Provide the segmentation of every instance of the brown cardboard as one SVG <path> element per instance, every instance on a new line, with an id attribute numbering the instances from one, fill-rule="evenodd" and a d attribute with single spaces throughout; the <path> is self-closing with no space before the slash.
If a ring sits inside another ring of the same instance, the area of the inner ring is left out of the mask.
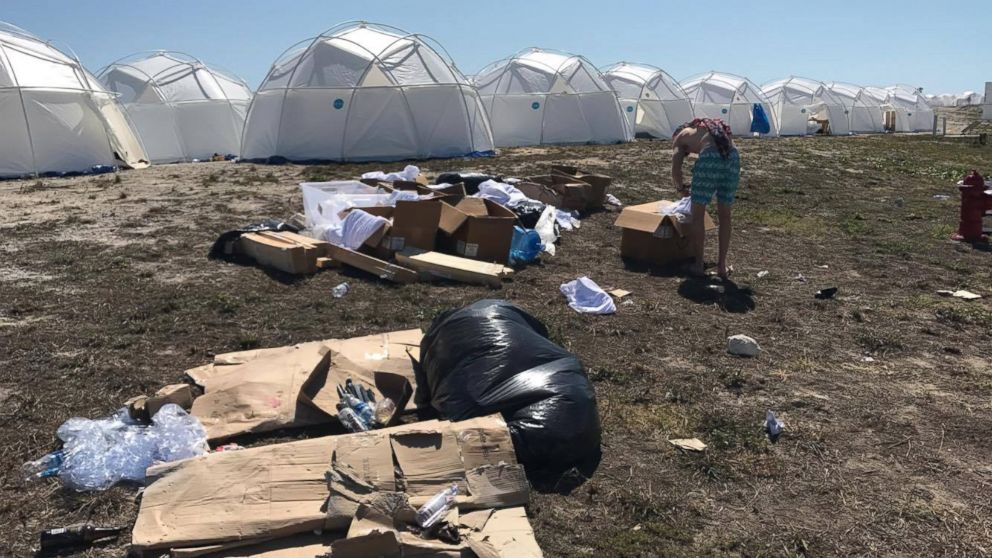
<path id="1" fill-rule="evenodd" d="M 152 396 L 147 399 L 144 405 L 149 417 L 153 417 L 165 404 L 176 404 L 186 410 L 191 409 L 193 402 L 193 394 L 190 385 L 186 384 L 171 384 L 160 389 Z"/>
<path id="2" fill-rule="evenodd" d="M 419 276 L 415 271 L 398 266 L 377 258 L 338 246 L 332 246 L 331 257 L 338 262 L 368 272 L 382 279 L 401 284 L 419 282 Z"/>
<path id="3" fill-rule="evenodd" d="M 531 189 L 526 182 L 539 184 L 554 191 L 558 195 L 554 202 L 543 202 L 553 204 L 558 208 L 573 211 L 584 211 L 589 207 L 592 194 L 590 185 L 571 177 L 559 174 L 549 174 L 551 175 L 532 176 L 524 182 L 525 188 L 518 188 L 527 195 Z"/>
<path id="4" fill-rule="evenodd" d="M 457 281 L 472 284 L 480 284 L 498 288 L 502 285 L 502 280 L 512 275 L 513 269 L 500 264 L 488 263 L 437 252 L 427 252 L 410 250 L 396 254 L 397 262 L 406 267 L 417 271 L 427 279 L 441 279 Z"/>
<path id="5" fill-rule="evenodd" d="M 391 225 L 369 239 L 365 244 L 374 248 L 381 248 L 382 252 L 373 252 L 372 255 L 386 257 L 395 252 L 410 248 L 425 250 L 431 250 L 435 248 L 437 233 L 442 211 L 441 203 L 433 200 L 421 200 L 419 201 L 397 201 L 396 207 L 379 207 L 357 208 L 375 215 L 391 219 Z"/>
<path id="6" fill-rule="evenodd" d="M 132 535 L 133 546 L 140 548 L 200 547 L 229 541 L 283 537 L 316 529 L 346 529 L 357 511 L 361 497 L 396 484 L 396 479 L 412 480 L 415 492 L 427 494 L 427 487 L 455 480 L 454 458 L 461 438 L 482 428 L 489 440 L 509 439 L 506 423 L 499 414 L 457 423 L 430 421 L 363 433 L 332 436 L 207 455 L 151 467 Z M 461 464 L 459 482 L 469 493 L 458 498 L 460 508 L 471 509 L 494 499 L 493 494 L 473 494 L 472 473 Z M 525 479 L 505 485 L 500 500 L 510 505 L 521 505 L 527 502 L 529 489 Z M 504 468 L 516 465 L 511 448 L 495 442 L 487 462 L 479 467 Z M 411 497 L 411 505 L 421 505 L 429 496 Z M 513 462 L 499 461 L 510 457 Z"/>
<path id="7" fill-rule="evenodd" d="M 332 421 L 332 416 L 309 405 L 300 396 L 304 385 L 314 373 L 326 374 L 330 363 L 330 351 L 322 345 L 298 345 L 285 352 L 264 356 L 203 381 L 204 393 L 193 402 L 191 414 L 199 419 L 206 430 L 208 438 L 213 441 L 245 433 L 270 431 L 281 428 L 317 424 Z"/>
<path id="8" fill-rule="evenodd" d="M 262 266 L 269 267 L 294 275 L 315 273 L 316 269 L 317 250 L 308 244 L 300 244 L 292 240 L 284 238 L 276 233 L 259 232 L 243 234 L 236 243 L 236 251 L 249 257 Z"/>
<path id="9" fill-rule="evenodd" d="M 439 226 L 447 238 L 445 247 L 459 256 L 482 261 L 504 263 L 508 262 L 516 216 L 513 212 L 497 203 L 479 198 L 466 197 L 456 201 L 456 198 L 444 198 Z"/>
<path id="10" fill-rule="evenodd" d="M 587 209 L 597 209 L 601 208 L 605 202 L 609 187 L 612 182 L 612 178 L 606 175 L 596 174 L 581 170 L 574 166 L 564 165 L 551 165 L 552 174 L 559 174 L 567 176 L 586 183 L 590 185 L 590 194 L 587 201 Z"/>
<path id="11" fill-rule="evenodd" d="M 659 213 L 661 206 L 674 203 L 663 200 L 624 208 L 614 225 L 623 229 L 620 250 L 622 257 L 647 263 L 661 265 L 691 258 L 692 227 L 681 223 L 673 216 Z M 716 225 L 706 213 L 704 219 L 704 229 L 708 231 L 714 229 Z"/>

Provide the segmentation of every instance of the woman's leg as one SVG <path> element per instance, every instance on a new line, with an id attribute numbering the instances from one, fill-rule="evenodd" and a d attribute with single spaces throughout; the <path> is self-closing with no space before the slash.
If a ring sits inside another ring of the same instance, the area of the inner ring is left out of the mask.
<path id="1" fill-rule="evenodd" d="M 732 230 L 732 221 L 731 214 L 732 205 L 718 201 L 719 237 L 719 251 L 717 272 L 720 277 L 726 279 L 729 275 L 729 267 L 727 262 Z"/>

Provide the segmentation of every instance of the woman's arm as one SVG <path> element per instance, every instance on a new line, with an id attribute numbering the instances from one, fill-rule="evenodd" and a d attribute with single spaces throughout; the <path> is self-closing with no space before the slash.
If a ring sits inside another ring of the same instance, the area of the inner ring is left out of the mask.
<path id="1" fill-rule="evenodd" d="M 678 193 L 683 196 L 688 195 L 688 189 L 683 182 L 683 162 L 688 152 L 682 144 L 681 137 L 675 139 L 674 143 L 672 159 L 672 171 L 673 185 Z"/>

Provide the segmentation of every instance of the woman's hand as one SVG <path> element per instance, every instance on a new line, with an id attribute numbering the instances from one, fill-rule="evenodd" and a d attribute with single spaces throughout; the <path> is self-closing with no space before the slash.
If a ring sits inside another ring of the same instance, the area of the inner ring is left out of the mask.
<path id="1" fill-rule="evenodd" d="M 677 187 L 677 193 L 682 197 L 686 197 L 690 195 L 690 188 L 684 185 L 680 185 L 682 186 Z"/>

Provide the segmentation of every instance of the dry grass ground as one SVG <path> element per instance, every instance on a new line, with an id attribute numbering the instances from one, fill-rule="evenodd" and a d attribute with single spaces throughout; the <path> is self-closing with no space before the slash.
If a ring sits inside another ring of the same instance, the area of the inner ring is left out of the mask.
<path id="1" fill-rule="evenodd" d="M 381 165 L 312 167 L 211 163 L 164 166 L 112 176 L 0 182 L 0 525 L 0 556 L 29 555 L 39 530 L 82 520 L 128 525 L 138 509 L 134 486 L 86 494 L 64 491 L 54 483 L 24 485 L 17 474 L 20 464 L 53 448 L 55 428 L 70 416 L 106 416 L 127 398 L 179 380 L 184 369 L 207 362 L 212 353 L 427 325 L 436 312 L 486 297 L 506 297 L 547 322 L 555 340 L 581 356 L 597 390 L 604 432 L 603 461 L 593 477 L 569 494 L 535 494 L 529 509 L 539 540 L 548 556 L 777 556 L 924 555 L 985 556 L 992 553 L 992 440 L 992 280 L 989 251 L 947 241 L 958 217 L 955 181 L 970 167 L 992 172 L 992 150 L 963 140 L 880 137 L 740 140 L 744 171 L 732 252 L 737 288 L 711 288 L 665 270 L 627 269 L 619 257 L 615 213 L 596 213 L 563 239 L 557 256 L 522 271 L 500 291 L 450 284 L 397 287 L 354 274 L 330 271 L 292 282 L 259 269 L 207 261 L 206 252 L 218 232 L 268 216 L 283 217 L 301 209 L 297 182 L 304 178 L 348 178 Z M 523 175 L 544 171 L 552 161 L 568 161 L 615 176 L 614 194 L 628 204 L 671 196 L 668 143 L 638 142 L 630 145 L 509 150 L 495 159 L 426 162 L 428 172 L 464 168 Z M 614 317 L 591 318 L 572 313 L 558 293 L 558 285 L 581 275 L 635 293 Z M 726 355 L 725 338 L 738 332 L 754 336 L 765 348 L 760 358 L 745 360 Z M 766 408 L 778 411 L 788 430 L 777 444 L 769 443 L 760 430 Z M 683 454 L 666 443 L 672 437 L 700 437 L 710 448 L 702 454 Z M 935 296 L 942 289 L 966 288 L 986 297 L 969 302 Z M 84 556 L 122 556 L 127 537 L 116 545 L 90 550 Z M 344 279 L 353 284 L 348 297 L 333 300 L 329 290 Z M 814 300 L 816 289 L 839 286 L 836 300 Z"/>

